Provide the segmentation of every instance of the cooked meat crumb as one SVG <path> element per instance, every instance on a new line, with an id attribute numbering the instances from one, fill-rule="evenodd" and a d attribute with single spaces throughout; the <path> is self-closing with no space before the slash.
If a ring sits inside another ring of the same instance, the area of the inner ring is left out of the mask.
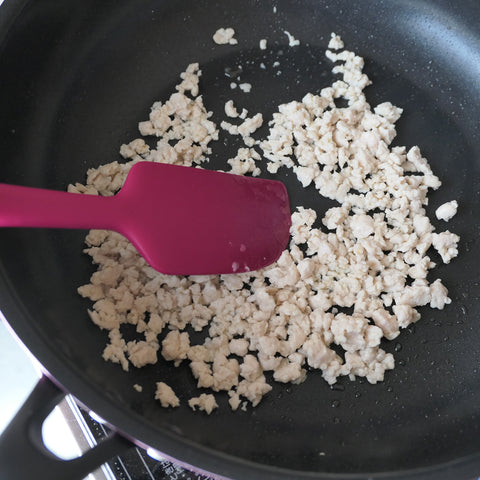
<path id="1" fill-rule="evenodd" d="M 370 383 L 380 382 L 395 365 L 394 356 L 383 349 L 380 341 L 396 339 L 407 326 L 421 319 L 420 306 L 442 309 L 451 302 L 446 286 L 438 278 L 431 282 L 428 276 L 435 264 L 427 254 L 432 247 L 446 264 L 458 255 L 459 236 L 447 230 L 436 232 L 427 214 L 428 192 L 442 186 L 418 147 L 391 146 L 402 110 L 387 101 L 371 107 L 362 91 L 371 82 L 363 71 L 364 59 L 345 49 L 341 38 L 333 33 L 325 56 L 335 63 L 332 71 L 341 77 L 318 92 L 279 106 L 271 119 L 267 136 L 259 142 L 251 137 L 263 123 L 262 113 L 249 117 L 245 108 L 240 115 L 232 101 L 225 103 L 225 115 L 241 123 L 222 122 L 221 128 L 232 135 L 240 135 L 245 144 L 228 163 L 232 173 L 259 175 L 260 148 L 268 162 L 267 170 L 274 175 L 280 168 L 292 170 L 302 187 L 314 187 L 320 195 L 337 203 L 319 217 L 315 210 L 299 207 L 292 213 L 291 242 L 276 263 L 262 270 L 235 275 L 167 276 L 152 269 L 125 238 L 114 232 L 93 229 L 86 237 L 86 251 L 97 267 L 88 284 L 78 288 L 79 294 L 91 300 L 90 318 L 99 328 L 108 331 L 108 342 L 103 353 L 104 359 L 121 365 L 124 370 L 157 362 L 158 355 L 175 365 L 187 364 L 199 388 L 227 394 L 232 411 L 257 405 L 272 388 L 265 374 L 271 372 L 275 382 L 296 384 L 305 381 L 308 369 L 318 369 L 327 383 L 334 384 L 340 376 L 363 377 Z M 199 93 L 199 64 L 188 65 L 175 92 L 166 101 L 153 104 L 148 120 L 139 123 L 140 135 L 158 138 L 154 148 L 139 137 L 119 149 L 125 162 L 113 162 L 88 171 L 86 184 L 69 185 L 69 191 L 95 195 L 114 195 L 121 187 L 132 164 L 141 160 L 199 167 L 208 159 L 219 132 Z M 188 401 L 190 407 L 210 413 L 218 406 L 213 393 L 203 394 Z M 159 381 L 155 397 L 164 407 L 180 405 L 171 387 Z M 437 208 L 436 216 L 447 221 L 457 212 L 456 200 Z M 140 338 L 126 342 L 121 331 L 123 324 L 134 325 Z M 186 329 L 205 333 L 205 339 L 195 344 Z M 222 40 L 231 43 L 234 32 L 221 32 Z M 345 100 L 345 107 L 336 107 L 339 99 Z"/>
<path id="2" fill-rule="evenodd" d="M 443 204 L 439 207 L 436 209 L 435 214 L 437 218 L 448 222 L 451 218 L 456 215 L 457 212 L 458 204 L 456 200 L 452 200 L 454 201 L 447 202 Z"/>
<path id="3" fill-rule="evenodd" d="M 180 402 L 178 398 L 170 386 L 163 382 L 157 382 L 157 387 L 155 395 L 155 399 L 159 400 L 163 408 L 172 407 L 180 407 Z"/>
<path id="4" fill-rule="evenodd" d="M 239 87 L 243 92 L 248 93 L 251 91 L 252 85 L 249 83 L 243 83 L 238 85 L 240 86 Z"/>
<path id="5" fill-rule="evenodd" d="M 194 410 L 198 409 L 201 411 L 205 411 L 209 416 L 214 409 L 218 408 L 215 398 L 212 394 L 207 394 L 203 393 L 198 397 L 191 398 L 188 402 L 189 406 Z"/>
<path id="6" fill-rule="evenodd" d="M 290 48 L 291 47 L 300 45 L 300 41 L 296 39 L 294 39 L 296 38 L 287 31 L 284 31 L 288 38 Z"/>
<path id="7" fill-rule="evenodd" d="M 233 45 L 238 43 L 238 41 L 234 38 L 235 32 L 233 28 L 219 28 L 215 33 L 213 36 L 213 40 L 215 43 L 220 45 L 229 44 Z"/>

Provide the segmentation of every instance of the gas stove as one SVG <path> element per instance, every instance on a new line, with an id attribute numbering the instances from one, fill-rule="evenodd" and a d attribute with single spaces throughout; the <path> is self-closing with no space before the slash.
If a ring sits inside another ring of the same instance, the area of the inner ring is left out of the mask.
<path id="1" fill-rule="evenodd" d="M 43 425 L 43 437 L 45 446 L 61 459 L 68 460 L 79 456 L 93 446 L 104 437 L 108 435 L 108 429 L 94 413 L 83 410 L 75 402 L 71 396 L 66 396 L 64 400 L 54 409 Z M 2 386 L 0 397 L 0 432 L 2 431 L 31 392 L 34 386 L 41 376 L 41 371 L 36 361 L 19 343 L 7 326 L 5 320 L 0 318 L 0 381 Z M 214 476 L 208 476 L 187 470 L 170 459 L 163 458 L 159 452 L 134 447 L 122 456 L 115 457 L 88 476 L 85 480 L 215 480 Z"/>

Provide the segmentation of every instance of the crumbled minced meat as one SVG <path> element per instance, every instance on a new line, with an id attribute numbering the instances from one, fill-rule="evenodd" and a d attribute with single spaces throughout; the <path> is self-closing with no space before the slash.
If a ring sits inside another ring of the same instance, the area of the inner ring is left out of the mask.
<path id="1" fill-rule="evenodd" d="M 227 27 L 229 28 L 219 28 L 215 33 L 213 36 L 213 41 L 217 44 L 221 45 L 226 44 L 236 45 L 239 42 L 234 38 L 235 32 L 233 28 Z"/>
<path id="2" fill-rule="evenodd" d="M 251 91 L 252 85 L 249 83 L 243 83 L 239 84 L 239 87 L 243 92 L 248 93 Z"/>
<path id="3" fill-rule="evenodd" d="M 172 388 L 163 382 L 157 382 L 157 387 L 155 395 L 155 399 L 159 400 L 163 408 L 172 407 L 180 407 L 180 402 L 178 398 L 175 394 Z"/>
<path id="4" fill-rule="evenodd" d="M 176 366 L 187 363 L 199 387 L 227 393 L 232 410 L 245 409 L 247 401 L 255 407 L 272 388 L 269 382 L 303 383 L 308 369 L 317 369 L 330 385 L 341 376 L 364 377 L 372 384 L 383 380 L 386 371 L 394 368 L 394 356 L 380 348 L 381 339 L 395 340 L 403 329 L 420 319 L 419 306 L 443 309 L 451 300 L 440 278 L 430 283 L 426 276 L 435 264 L 427 254 L 431 246 L 447 264 L 458 254 L 459 236 L 449 231 L 436 232 L 425 211 L 428 191 L 442 185 L 417 147 L 389 146 L 396 135 L 395 124 L 403 110 L 386 101 L 371 109 L 362 90 L 371 82 L 363 72 L 363 59 L 345 49 L 339 36 L 332 34 L 326 56 L 336 63 L 332 70 L 343 77 L 316 94 L 306 94 L 302 99 L 279 106 L 269 125 L 269 136 L 258 144 L 268 160 L 268 171 L 275 174 L 281 167 L 293 170 L 302 186 L 313 185 L 321 195 L 337 202 L 317 223 L 317 211 L 300 207 L 292 214 L 291 243 L 276 263 L 259 271 L 232 275 L 179 277 L 164 275 L 151 268 L 124 237 L 114 232 L 93 229 L 86 237 L 86 251 L 97 267 L 88 284 L 79 288 L 79 293 L 94 302 L 89 314 L 95 324 L 108 331 L 109 341 L 102 356 L 127 370 L 156 362 L 159 355 Z M 121 187 L 132 164 L 141 160 L 199 167 L 211 154 L 211 142 L 218 139 L 218 130 L 199 95 L 199 66 L 191 63 L 181 76 L 181 82 L 167 101 L 154 103 L 148 119 L 138 125 L 142 135 L 159 138 L 153 149 L 141 137 L 120 148 L 125 163 L 114 162 L 88 171 L 86 184 L 70 185 L 69 191 L 97 195 L 113 195 Z M 239 126 L 223 122 L 222 129 L 248 139 L 263 122 L 262 114 L 240 116 L 231 101 L 226 103 L 225 115 L 244 120 Z M 260 155 L 250 144 L 239 150 L 236 157 L 228 160 L 233 173 L 258 175 Z M 156 396 L 163 406 L 178 406 L 180 401 L 168 384 L 158 381 Z M 189 399 L 188 404 L 209 413 L 218 406 L 212 393 Z M 134 325 L 140 339 L 126 342 L 121 331 L 123 324 Z M 193 344 L 186 327 L 207 333 L 205 340 Z M 449 219 L 458 205 L 451 202 L 440 210 L 440 218 Z M 345 99 L 347 107 L 336 107 L 336 99 Z M 336 351 L 339 347 L 344 351 L 344 359 Z"/>
<path id="5" fill-rule="evenodd" d="M 287 35 L 289 43 L 289 46 L 292 47 L 300 45 L 300 41 L 297 39 L 295 39 L 295 37 L 287 31 L 284 31 L 285 35 Z"/>
<path id="6" fill-rule="evenodd" d="M 225 107 L 224 108 L 226 116 L 230 118 L 236 118 L 240 116 L 240 115 L 235 106 L 233 102 L 233 100 L 230 100 L 225 103 Z"/>
<path id="7" fill-rule="evenodd" d="M 261 156 L 255 149 L 251 148 L 240 148 L 237 153 L 235 157 L 227 160 L 227 163 L 232 167 L 230 172 L 240 175 L 244 175 L 250 172 L 254 176 L 260 175 L 261 171 L 255 162 L 261 160 Z"/>
<path id="8" fill-rule="evenodd" d="M 244 144 L 248 147 L 252 147 L 257 143 L 251 135 L 255 132 L 263 125 L 263 116 L 260 112 L 251 117 L 247 117 L 249 111 L 243 109 L 241 114 L 236 116 L 244 121 L 237 125 L 231 123 L 226 121 L 222 121 L 220 127 L 231 135 L 240 135 Z M 235 118 L 235 112 L 238 113 L 232 103 L 227 102 L 225 109 L 226 115 L 231 118 Z"/>
<path id="9" fill-rule="evenodd" d="M 328 49 L 333 50 L 340 50 L 344 48 L 344 43 L 341 38 L 341 37 L 333 33 L 332 34 L 330 40 L 328 44 Z"/>
<path id="10" fill-rule="evenodd" d="M 439 207 L 436 209 L 435 214 L 437 218 L 448 222 L 448 221 L 456 215 L 458 207 L 458 203 L 456 200 L 452 200 L 454 201 L 447 202 L 443 204 Z"/>
<path id="11" fill-rule="evenodd" d="M 262 126 L 263 122 L 263 115 L 260 113 L 256 113 L 253 117 L 249 117 L 245 118 L 243 122 L 239 125 L 234 125 L 230 123 L 225 121 L 221 122 L 221 128 L 227 131 L 232 135 L 240 135 L 245 138 L 249 136 Z"/>
<path id="12" fill-rule="evenodd" d="M 205 411 L 209 416 L 214 409 L 218 408 L 218 404 L 216 402 L 215 398 L 212 394 L 208 394 L 202 393 L 199 397 L 195 397 L 191 398 L 188 402 L 189 406 L 194 410 L 198 408 L 201 411 Z"/>

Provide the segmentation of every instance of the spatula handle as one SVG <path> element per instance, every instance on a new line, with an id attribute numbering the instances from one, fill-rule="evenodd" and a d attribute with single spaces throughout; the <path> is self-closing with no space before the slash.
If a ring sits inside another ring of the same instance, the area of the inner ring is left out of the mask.
<path id="1" fill-rule="evenodd" d="M 116 230 L 118 225 L 117 210 L 114 204 L 116 197 L 105 197 L 19 186 L 0 184 L 0 227 L 29 227 L 95 229 L 111 229 Z"/>

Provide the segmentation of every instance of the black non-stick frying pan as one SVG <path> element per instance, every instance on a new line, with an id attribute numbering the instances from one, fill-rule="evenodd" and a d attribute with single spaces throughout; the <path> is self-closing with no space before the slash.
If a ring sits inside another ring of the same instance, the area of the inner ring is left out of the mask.
<path id="1" fill-rule="evenodd" d="M 54 380 L 128 439 L 205 470 L 236 479 L 322 479 L 365 478 L 468 479 L 480 474 L 480 319 L 478 252 L 480 201 L 480 5 L 477 1 L 413 0 L 386 1 L 280 0 L 237 1 L 177 0 L 7 0 L 0 8 L 0 182 L 64 190 L 69 182 L 82 181 L 88 168 L 119 159 L 118 146 L 137 137 L 137 122 L 146 119 L 152 102 L 168 98 L 180 74 L 190 62 L 199 62 L 203 71 L 201 86 L 206 106 L 218 114 L 228 98 L 238 99 L 251 112 L 261 111 L 267 120 L 279 103 L 300 98 L 307 92 L 317 93 L 331 82 L 331 65 L 323 56 L 331 31 L 341 34 L 348 47 L 366 59 L 366 71 L 374 83 L 366 92 L 371 105 L 388 100 L 404 109 L 395 144 L 420 147 L 444 185 L 430 196 L 429 215 L 443 202 L 457 198 L 460 208 L 447 227 L 461 236 L 459 257 L 450 264 L 437 267 L 432 274 L 443 279 L 453 301 L 443 311 L 422 309 L 422 321 L 382 348 L 395 353 L 398 366 L 378 385 L 342 379 L 332 390 L 315 371 L 299 386 L 277 385 L 257 408 L 233 413 L 220 395 L 221 408 L 209 417 L 192 412 L 187 406 L 167 412 L 153 399 L 155 381 L 166 380 L 186 399 L 194 386 L 186 367 L 173 368 L 165 362 L 128 373 L 101 358 L 106 336 L 87 319 L 88 302 L 77 295 L 76 288 L 86 282 L 94 269 L 82 252 L 84 231 L 6 230 L 0 231 L 0 307 L 12 327 Z M 293 205 L 327 209 L 309 189 L 303 190 L 291 176 L 279 175 L 288 187 Z M 25 428 L 36 430 L 25 420 L 39 398 L 53 401 L 53 388 L 43 378 L 23 416 Z M 238 45 L 220 47 L 211 41 L 216 28 L 235 27 Z M 250 95 L 231 90 L 229 77 L 242 65 L 242 80 L 255 85 Z M 210 165 L 215 168 L 239 146 L 230 141 L 222 143 Z M 98 464 L 123 444 L 114 436 L 107 449 L 94 455 Z M 44 467 L 35 469 L 38 478 L 74 478 L 75 469 L 55 476 Z M 17 478 L 8 468 L 4 453 L 1 466 L 2 478 Z M 10 431 L 10 440 L 1 443 L 3 453 L 20 437 Z M 289 49 L 286 29 L 302 42 Z M 269 48 L 264 52 L 257 47 L 260 38 L 269 38 Z M 135 382 L 145 385 L 142 396 L 131 387 Z M 276 75 L 271 64 L 278 59 L 282 74 Z"/>

